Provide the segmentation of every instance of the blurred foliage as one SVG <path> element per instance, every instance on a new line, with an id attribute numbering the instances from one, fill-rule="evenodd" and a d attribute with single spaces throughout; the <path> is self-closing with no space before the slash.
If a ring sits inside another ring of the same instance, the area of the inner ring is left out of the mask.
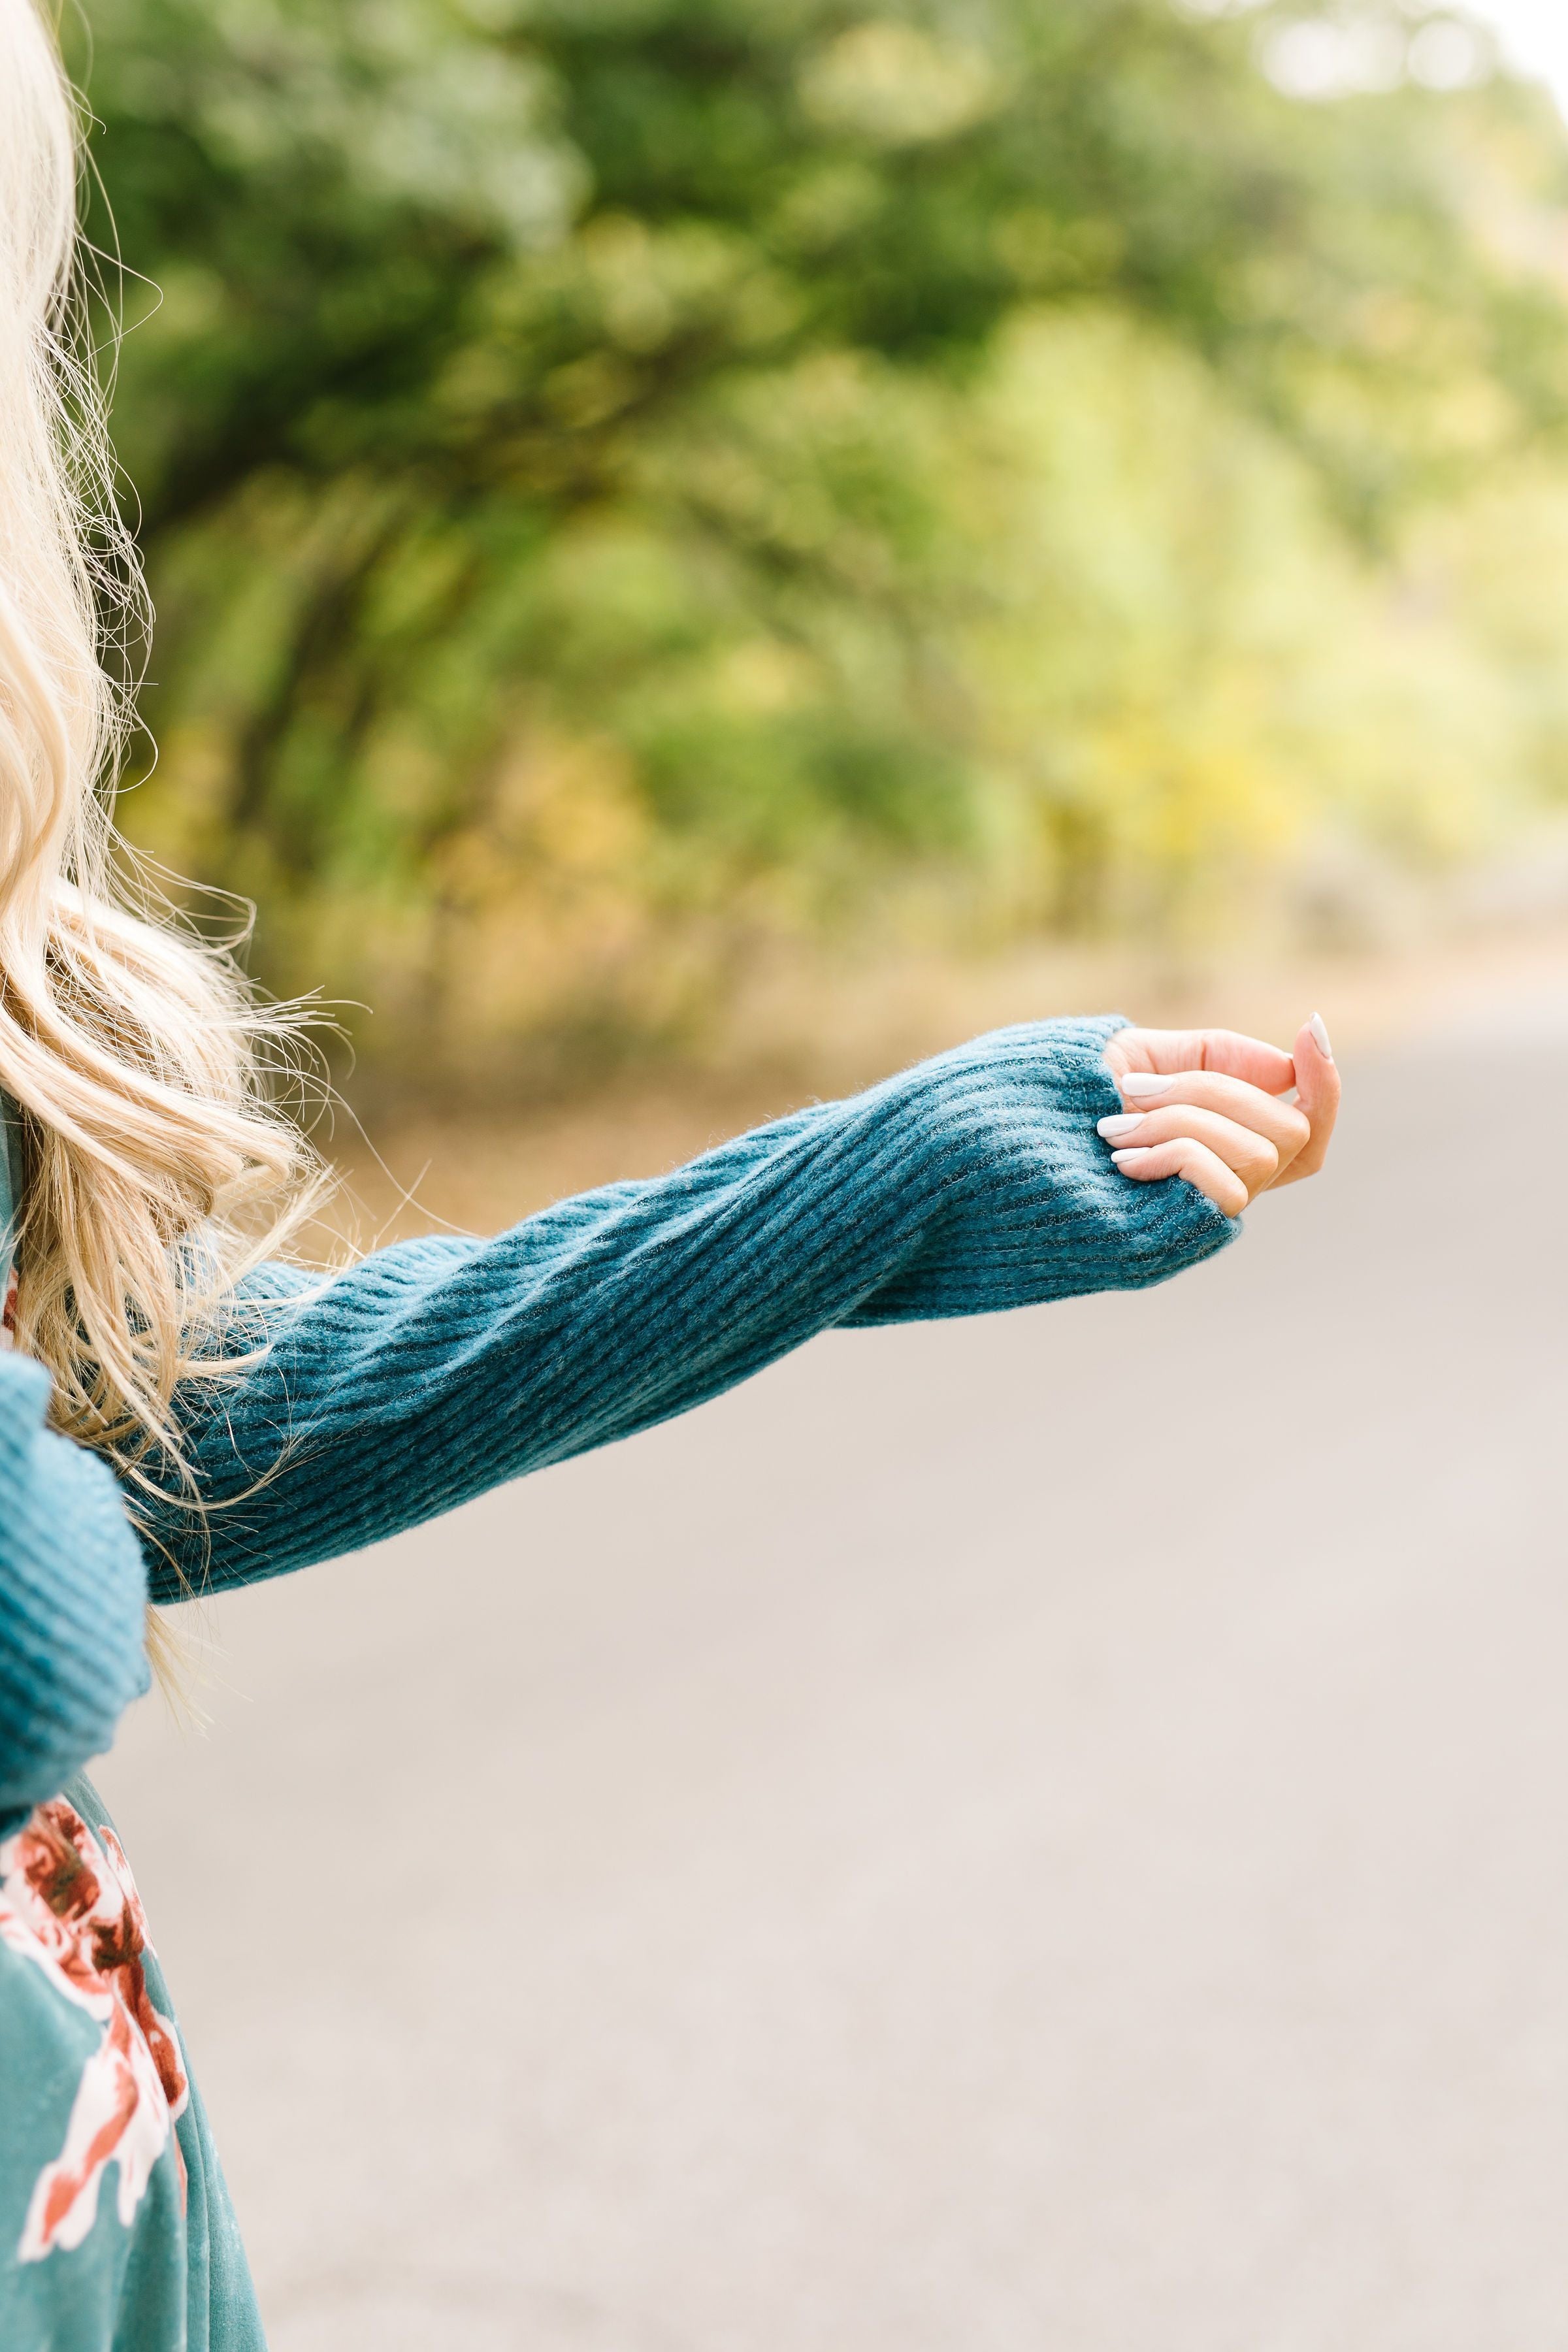
<path id="1" fill-rule="evenodd" d="M 1351 925 L 1384 879 L 1471 855 L 1568 789 L 1568 139 L 1543 97 L 1492 74 L 1439 93 L 1396 69 L 1436 12 L 1370 0 L 1307 11 L 1394 47 L 1394 86 L 1308 104 L 1273 86 L 1258 59 L 1301 6 L 1179 7 L 1165 0 L 898 0 L 870 15 L 840 0 L 89 0 L 98 238 L 130 271 L 116 417 L 160 614 L 144 709 L 160 763 L 125 806 L 131 834 L 174 865 L 258 897 L 264 977 L 374 1001 L 363 1048 L 487 1083 L 714 1020 L 766 943 L 850 938 L 983 948 L 1026 931 L 1131 926 L 1181 940 L 1251 920 Z"/>

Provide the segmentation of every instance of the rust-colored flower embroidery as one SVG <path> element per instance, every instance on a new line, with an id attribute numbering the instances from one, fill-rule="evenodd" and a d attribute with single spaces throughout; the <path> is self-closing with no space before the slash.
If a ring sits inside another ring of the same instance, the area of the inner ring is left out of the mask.
<path id="1" fill-rule="evenodd" d="M 0 1846 L 0 1943 L 39 1967 L 59 1995 L 102 2024 L 102 2039 L 82 2067 L 59 2156 L 43 2167 L 34 2188 L 17 2255 L 22 2262 L 40 2260 L 55 2247 L 72 2248 L 83 2242 L 96 2218 L 100 2178 L 110 2161 L 118 2161 L 117 2210 L 128 2227 L 189 2093 L 175 2026 L 151 2005 L 142 1956 L 149 1948 L 145 1918 L 125 1856 L 110 1828 L 94 1833 L 70 1803 L 60 1798 L 38 1807 L 22 1830 Z M 184 2169 L 176 2137 L 174 2152 L 184 2195 Z"/>

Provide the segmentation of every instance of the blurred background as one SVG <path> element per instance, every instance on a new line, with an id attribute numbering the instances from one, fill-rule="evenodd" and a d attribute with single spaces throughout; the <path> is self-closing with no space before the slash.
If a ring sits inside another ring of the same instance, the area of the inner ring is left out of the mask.
<path id="1" fill-rule="evenodd" d="M 1507 68 L 1554 62 L 1552 7 L 1479 15 L 1384 0 L 990 0 L 860 10 L 843 0 L 94 0 L 67 29 L 96 116 L 94 230 L 126 325 L 114 418 L 159 611 L 130 835 L 169 866 L 258 902 L 253 964 L 268 987 L 340 1002 L 364 1103 L 524 1109 L 652 1069 L 818 1072 L 828 1030 L 851 1076 L 1009 1007 L 1214 994 L 1215 975 L 1333 957 L 1394 960 L 1556 918 L 1568 891 L 1568 132 L 1548 86 Z"/>
<path id="2" fill-rule="evenodd" d="M 1562 2352 L 1568 2310 L 1568 1621 L 1560 1538 L 1568 1041 L 1568 18 L 1557 1 L 1269 0 L 85 0 L 66 35 L 94 112 L 92 225 L 125 326 L 114 417 L 159 611 L 125 825 L 143 853 L 258 903 L 253 969 L 338 1005 L 336 1131 L 364 1238 L 446 1217 L 484 1227 L 583 1182 L 668 1164 L 710 1135 L 995 1021 L 1086 1008 L 1292 1031 L 1319 1003 L 1346 1060 L 1350 1105 L 1331 1181 L 1259 1205 L 1241 1249 L 1172 1290 L 949 1329 L 829 1337 L 692 1420 L 541 1476 L 410 1538 L 207 1612 L 206 1738 L 144 1706 L 104 1768 L 215 2116 L 279 2352 Z"/>

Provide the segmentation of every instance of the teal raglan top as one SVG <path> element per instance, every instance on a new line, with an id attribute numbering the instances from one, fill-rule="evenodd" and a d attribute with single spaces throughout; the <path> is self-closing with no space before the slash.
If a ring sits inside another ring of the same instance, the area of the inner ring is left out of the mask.
<path id="1" fill-rule="evenodd" d="M 1237 1227 L 1184 1181 L 1136 1185 L 1117 1174 L 1095 1122 L 1121 1106 L 1101 1054 L 1119 1020 L 1033 1024 L 984 1037 L 846 1100 L 816 1105 L 738 1139 L 665 1177 L 612 1185 L 559 1204 L 491 1240 L 429 1238 L 385 1248 L 326 1281 L 279 1265 L 252 1279 L 236 1304 L 237 1340 L 261 1349 L 247 1368 L 193 1388 L 183 1429 L 213 1513 L 161 1506 L 138 1535 L 105 1463 L 47 1428 L 47 1376 L 13 1352 L 0 1357 L 0 2347 L 6 2352 L 254 2352 L 262 2336 L 233 2217 L 123 1854 L 80 1769 L 110 1744 L 121 1712 L 146 1685 L 144 1602 L 257 1580 L 362 1548 L 533 1469 L 632 1433 L 709 1399 L 825 1328 L 979 1313 L 1163 1280 L 1223 1247 Z"/>

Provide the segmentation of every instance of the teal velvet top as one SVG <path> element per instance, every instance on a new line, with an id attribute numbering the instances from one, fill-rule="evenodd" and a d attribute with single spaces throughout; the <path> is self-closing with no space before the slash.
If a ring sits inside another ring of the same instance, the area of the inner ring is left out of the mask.
<path id="1" fill-rule="evenodd" d="M 47 1375 L 14 1353 L 0 1353 L 0 2345 L 15 2352 L 246 2352 L 261 2341 L 244 2258 L 124 1860 L 80 1771 L 145 1685 L 144 1604 L 273 1576 L 365 1546 L 533 1469 L 626 1435 L 706 1401 L 824 1329 L 985 1312 L 1163 1280 L 1219 1250 L 1237 1228 L 1184 1181 L 1136 1185 L 1116 1173 L 1095 1121 L 1121 1106 L 1101 1054 L 1119 1020 L 1032 1024 L 987 1035 L 847 1100 L 813 1105 L 657 1179 L 616 1184 L 561 1203 L 491 1240 L 430 1238 L 386 1248 L 326 1280 L 281 1265 L 264 1269 L 233 1302 L 231 1339 L 256 1358 L 182 1400 L 183 1437 L 212 1512 L 195 1515 L 172 1496 L 132 1522 L 107 1464 L 47 1428 Z"/>

